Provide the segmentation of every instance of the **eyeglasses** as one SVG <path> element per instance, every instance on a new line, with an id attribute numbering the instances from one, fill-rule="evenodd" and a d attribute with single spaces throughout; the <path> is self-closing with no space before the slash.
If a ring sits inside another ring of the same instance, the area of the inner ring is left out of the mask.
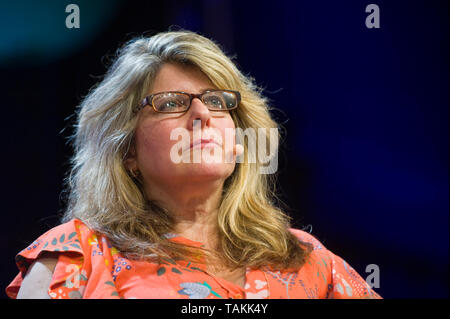
<path id="1" fill-rule="evenodd" d="M 239 91 L 225 90 L 209 90 L 199 94 L 194 94 L 178 91 L 163 92 L 150 95 L 144 98 L 138 106 L 135 112 L 137 112 L 147 105 L 151 105 L 156 112 L 163 113 L 180 113 L 185 112 L 190 108 L 193 98 L 198 98 L 206 105 L 209 110 L 216 111 L 226 111 L 234 109 L 239 105 L 241 98 Z"/>

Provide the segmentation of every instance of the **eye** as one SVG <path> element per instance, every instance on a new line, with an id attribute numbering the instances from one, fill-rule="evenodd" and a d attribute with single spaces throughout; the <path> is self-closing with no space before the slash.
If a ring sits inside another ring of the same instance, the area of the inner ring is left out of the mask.
<path id="1" fill-rule="evenodd" d="M 210 103 L 215 106 L 222 107 L 222 102 L 219 98 L 215 97 L 211 99 Z"/>
<path id="2" fill-rule="evenodd" d="M 211 96 L 207 96 L 205 99 L 205 103 L 211 107 L 218 109 L 222 109 L 225 108 L 224 102 L 222 97 L 214 95 L 213 95 Z"/>
<path id="3" fill-rule="evenodd" d="M 180 95 L 172 93 L 163 93 L 165 94 L 158 95 L 154 98 L 153 102 L 157 110 L 163 112 L 172 112 L 170 111 L 177 112 L 186 108 L 186 101 L 187 97 L 183 95 Z"/>
<path id="4" fill-rule="evenodd" d="M 178 103 L 174 100 L 168 100 L 170 101 L 165 101 L 161 106 L 161 107 L 166 108 L 174 108 L 178 106 Z"/>

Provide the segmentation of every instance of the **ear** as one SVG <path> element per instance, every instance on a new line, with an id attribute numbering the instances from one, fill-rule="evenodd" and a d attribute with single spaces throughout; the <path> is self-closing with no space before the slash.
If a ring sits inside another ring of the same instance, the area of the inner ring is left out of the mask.
<path id="1" fill-rule="evenodd" d="M 134 171 L 138 170 L 137 159 L 135 146 L 134 145 L 130 145 L 130 147 L 126 155 L 124 162 L 125 168 L 129 171 Z"/>

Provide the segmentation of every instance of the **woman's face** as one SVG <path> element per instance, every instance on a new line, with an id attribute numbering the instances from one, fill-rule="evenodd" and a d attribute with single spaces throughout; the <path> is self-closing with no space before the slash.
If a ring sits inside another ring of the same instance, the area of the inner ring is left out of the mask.
<path id="1" fill-rule="evenodd" d="M 187 185 L 193 183 L 225 179 L 233 172 L 235 165 L 234 161 L 224 160 L 234 148 L 234 130 L 235 126 L 229 111 L 210 111 L 199 98 L 194 98 L 188 111 L 184 113 L 175 113 L 171 114 L 155 112 L 151 106 L 147 106 L 140 111 L 135 136 L 135 146 L 131 156 L 126 162 L 128 169 L 139 170 L 144 182 L 145 187 L 150 189 L 154 186 Z M 181 91 L 189 93 L 202 93 L 206 90 L 215 88 L 207 76 L 196 67 L 178 64 L 166 63 L 161 68 L 148 95 L 168 91 Z M 191 146 L 194 141 L 211 139 L 219 143 L 212 142 Z M 225 140 L 225 132 L 232 133 L 232 145 Z M 198 155 L 207 152 L 212 156 L 205 158 L 201 156 L 200 162 Z M 181 131 L 185 134 L 174 134 Z M 196 160 L 193 154 L 197 154 Z"/>

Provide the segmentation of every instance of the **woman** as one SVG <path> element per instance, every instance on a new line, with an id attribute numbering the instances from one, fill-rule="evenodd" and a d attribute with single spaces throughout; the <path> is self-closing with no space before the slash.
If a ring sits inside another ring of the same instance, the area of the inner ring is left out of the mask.
<path id="1" fill-rule="evenodd" d="M 20 272 L 6 290 L 11 298 L 362 298 L 380 298 L 356 272 L 339 257 L 327 250 L 310 234 L 290 227 L 288 217 L 272 204 L 272 177 L 259 171 L 264 164 L 258 155 L 255 161 L 249 161 L 256 140 L 251 133 L 246 139 L 240 135 L 243 130 L 277 128 L 269 113 L 267 103 L 251 79 L 244 76 L 214 42 L 195 33 L 179 31 L 162 33 L 149 38 L 141 38 L 131 41 L 118 51 L 118 56 L 101 83 L 91 90 L 80 106 L 74 139 L 75 152 L 72 171 L 68 178 L 69 202 L 62 224 L 50 230 L 17 255 L 16 260 Z M 278 141 L 267 135 L 257 135 L 267 143 L 256 143 L 265 146 Z M 207 160 L 207 153 L 215 160 Z M 236 160 L 242 155 L 243 162 Z"/>

